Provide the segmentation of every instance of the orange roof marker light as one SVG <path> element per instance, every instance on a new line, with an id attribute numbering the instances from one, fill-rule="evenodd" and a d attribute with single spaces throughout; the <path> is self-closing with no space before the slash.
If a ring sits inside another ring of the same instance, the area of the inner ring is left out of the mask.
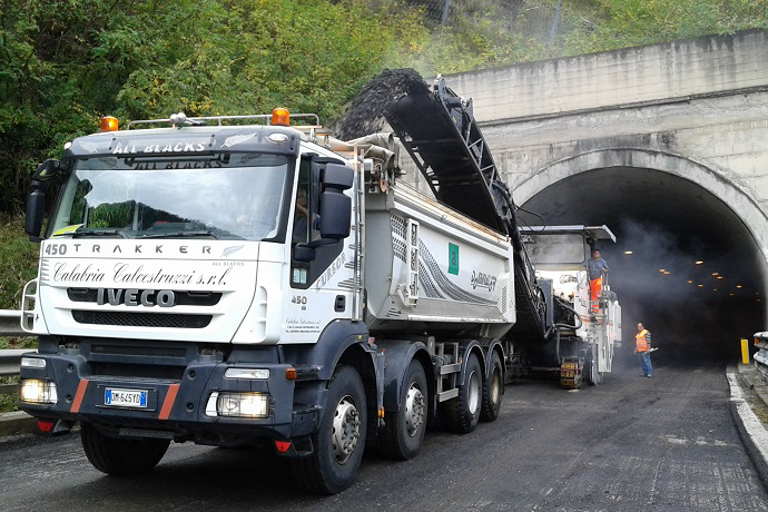
<path id="1" fill-rule="evenodd" d="M 101 132 L 118 131 L 118 119 L 112 116 L 105 116 L 101 118 L 100 130 Z"/>
<path id="2" fill-rule="evenodd" d="M 288 109 L 284 108 L 275 108 L 272 112 L 271 125 L 282 126 L 290 126 L 290 115 Z"/>

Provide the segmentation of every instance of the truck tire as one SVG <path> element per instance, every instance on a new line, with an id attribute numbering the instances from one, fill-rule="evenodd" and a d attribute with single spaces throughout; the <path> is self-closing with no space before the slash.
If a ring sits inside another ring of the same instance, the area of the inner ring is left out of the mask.
<path id="1" fill-rule="evenodd" d="M 406 373 L 402 389 L 400 411 L 387 416 L 385 420 L 385 426 L 379 434 L 379 450 L 382 455 L 388 458 L 398 460 L 406 460 L 412 458 L 418 453 L 423 442 L 428 416 L 428 391 L 425 373 L 420 361 L 412 360 Z"/>
<path id="2" fill-rule="evenodd" d="M 500 357 L 496 351 L 492 351 L 490 376 L 483 381 L 482 408 L 480 418 L 481 421 L 490 422 L 496 420 L 500 412 L 504 382 L 503 375 L 503 369 Z"/>
<path id="3" fill-rule="evenodd" d="M 328 385 L 326 408 L 321 419 L 318 432 L 312 435 L 313 451 L 311 455 L 292 461 L 293 472 L 297 483 L 307 491 L 329 495 L 337 493 L 349 487 L 353 482 L 361 462 L 365 444 L 367 420 L 366 399 L 362 381 L 357 371 L 351 366 L 338 366 Z"/>
<path id="4" fill-rule="evenodd" d="M 95 427 L 85 421 L 81 426 L 81 439 L 87 458 L 94 467 L 100 471 L 110 475 L 121 476 L 128 476 L 146 473 L 156 466 L 167 451 L 171 440 L 159 439 L 121 439 L 109 437 L 103 434 Z"/>
<path id="5" fill-rule="evenodd" d="M 478 423 L 482 406 L 482 389 L 483 373 L 477 355 L 471 354 L 467 366 L 463 385 L 459 387 L 459 396 L 445 403 L 445 417 L 447 426 L 450 431 L 461 434 L 472 432 Z"/>

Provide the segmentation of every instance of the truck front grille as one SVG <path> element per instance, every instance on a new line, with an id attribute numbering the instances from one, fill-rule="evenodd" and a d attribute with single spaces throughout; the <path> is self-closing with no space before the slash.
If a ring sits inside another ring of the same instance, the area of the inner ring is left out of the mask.
<path id="1" fill-rule="evenodd" d="M 132 363 L 128 364 L 103 362 L 88 362 L 88 369 L 90 377 L 112 378 L 124 381 L 153 379 L 156 380 L 167 380 L 180 381 L 183 377 L 186 367 L 180 366 L 153 365 Z"/>
<path id="2" fill-rule="evenodd" d="M 145 313 L 72 310 L 72 314 L 74 321 L 83 324 L 108 325 L 142 327 L 171 328 L 180 328 L 199 329 L 207 327 L 211 321 L 212 315 L 169 314 L 165 313 Z"/>

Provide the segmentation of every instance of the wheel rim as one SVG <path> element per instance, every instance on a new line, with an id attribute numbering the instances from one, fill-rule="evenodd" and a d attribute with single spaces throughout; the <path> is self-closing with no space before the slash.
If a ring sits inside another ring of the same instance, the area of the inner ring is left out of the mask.
<path id="1" fill-rule="evenodd" d="M 332 438 L 334 455 L 336 460 L 339 464 L 345 464 L 354 452 L 360 435 L 360 427 L 359 414 L 351 396 L 345 395 L 338 403 L 335 410 L 333 422 L 333 433 Z"/>
<path id="2" fill-rule="evenodd" d="M 468 408 L 470 413 L 474 415 L 477 411 L 479 407 L 481 394 L 480 386 L 480 382 L 478 378 L 477 372 L 473 371 L 470 375 L 468 379 Z"/>
<path id="3" fill-rule="evenodd" d="M 495 405 L 499 402 L 501 391 L 501 371 L 497 368 L 495 368 L 491 379 L 490 396 L 492 404 Z"/>
<path id="4" fill-rule="evenodd" d="M 406 431 L 409 437 L 415 437 L 424 423 L 425 407 L 424 395 L 416 384 L 412 383 L 406 395 L 405 412 Z"/>

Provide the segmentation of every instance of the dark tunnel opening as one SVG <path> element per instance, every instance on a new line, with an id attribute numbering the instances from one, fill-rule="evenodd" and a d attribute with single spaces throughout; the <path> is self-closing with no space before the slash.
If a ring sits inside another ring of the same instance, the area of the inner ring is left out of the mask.
<path id="1" fill-rule="evenodd" d="M 766 329 L 765 284 L 766 269 L 759 247 L 744 223 L 730 207 L 697 183 L 657 170 L 621 167 L 614 167 L 583 172 L 552 184 L 524 203 L 518 214 L 522 225 L 607 225 L 617 236 L 617 244 L 605 243 L 599 247 L 610 268 L 607 279 L 622 305 L 622 347 L 617 349 L 616 358 L 625 362 L 632 359 L 637 322 L 641 322 L 652 332 L 654 343 L 660 350 L 654 354 L 654 361 L 680 364 L 725 363 L 739 360 L 741 338 L 752 339 L 752 333 Z"/>

